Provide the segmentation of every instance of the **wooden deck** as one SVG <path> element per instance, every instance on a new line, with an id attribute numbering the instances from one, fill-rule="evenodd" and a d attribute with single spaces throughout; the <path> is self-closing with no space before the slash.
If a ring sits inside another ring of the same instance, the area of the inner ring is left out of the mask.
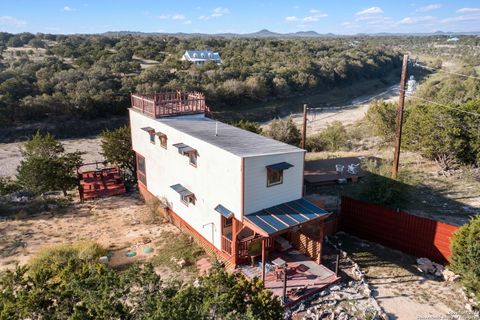
<path id="1" fill-rule="evenodd" d="M 79 188 L 80 200 L 86 200 L 100 197 L 111 196 L 125 193 L 126 191 L 125 186 L 120 176 L 120 170 L 116 167 L 105 167 L 101 168 L 98 168 L 91 170 L 78 171 L 78 175 L 80 183 Z"/>
<path id="2" fill-rule="evenodd" d="M 326 287 L 339 280 L 335 273 L 324 266 L 313 261 L 309 258 L 296 250 L 289 250 L 286 252 L 276 252 L 269 254 L 266 265 L 265 283 L 265 287 L 273 292 L 273 294 L 279 297 L 283 296 L 283 280 L 277 279 L 271 262 L 275 259 L 279 257 L 287 262 L 288 267 L 287 276 L 287 296 L 286 307 L 291 306 L 321 291 Z M 245 265 L 238 267 L 238 270 L 243 273 L 246 277 L 251 279 L 254 277 L 262 278 L 261 266 L 258 262 L 255 266 Z M 299 293 L 294 294 L 294 290 Z"/>

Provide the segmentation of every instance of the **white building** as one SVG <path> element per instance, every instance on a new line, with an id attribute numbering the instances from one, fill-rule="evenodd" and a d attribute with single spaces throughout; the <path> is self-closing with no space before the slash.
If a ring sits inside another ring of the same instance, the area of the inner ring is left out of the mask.
<path id="1" fill-rule="evenodd" d="M 264 248 L 272 245 L 277 236 L 314 220 L 319 221 L 327 216 L 326 212 L 303 198 L 303 175 L 305 150 L 213 120 L 204 115 L 208 112 L 203 95 L 196 93 L 182 95 L 178 92 L 159 95 L 140 96 L 132 94 L 132 107 L 129 111 L 133 148 L 137 155 L 137 166 L 140 192 L 167 202 L 169 211 L 176 223 L 185 227 L 214 249 L 220 256 L 235 266 L 246 257 L 248 244 L 258 239 L 262 240 Z"/>
<path id="2" fill-rule="evenodd" d="M 213 52 L 209 50 L 187 50 L 182 57 L 182 60 L 187 61 L 189 61 L 197 65 L 203 65 L 206 61 L 211 61 L 217 64 L 221 64 L 221 59 L 219 53 L 217 52 Z"/>

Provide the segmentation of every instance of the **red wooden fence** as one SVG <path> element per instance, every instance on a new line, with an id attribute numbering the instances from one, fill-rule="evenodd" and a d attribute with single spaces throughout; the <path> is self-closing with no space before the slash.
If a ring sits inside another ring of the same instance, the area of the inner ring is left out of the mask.
<path id="1" fill-rule="evenodd" d="M 419 257 L 426 257 L 434 261 L 445 263 L 451 255 L 450 248 L 450 239 L 453 233 L 459 227 L 425 218 L 419 217 L 403 212 L 399 212 L 385 207 L 356 200 L 346 197 L 342 197 L 340 229 L 348 233 L 364 239 L 373 241 L 394 249 Z"/>

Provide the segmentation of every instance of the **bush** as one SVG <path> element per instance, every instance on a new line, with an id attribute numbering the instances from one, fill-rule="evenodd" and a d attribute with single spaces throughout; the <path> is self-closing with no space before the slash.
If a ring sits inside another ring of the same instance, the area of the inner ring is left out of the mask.
<path id="1" fill-rule="evenodd" d="M 480 219 L 480 215 L 474 218 L 467 224 L 459 228 L 454 234 L 451 244 L 451 251 L 452 251 L 450 268 L 461 275 L 463 284 L 468 291 L 474 294 L 478 302 L 480 302 Z"/>
<path id="2" fill-rule="evenodd" d="M 258 134 L 262 134 L 263 131 L 259 123 L 243 119 L 239 121 L 232 124 L 239 128 Z"/>
<path id="3" fill-rule="evenodd" d="M 265 133 L 265 135 L 276 140 L 281 141 L 285 143 L 297 146 L 299 145 L 301 139 L 301 135 L 299 130 L 296 126 L 291 117 L 286 120 L 279 119 L 274 120 L 270 125 L 268 129 Z"/>
<path id="4" fill-rule="evenodd" d="M 2 177 L 0 177 L 0 196 L 10 194 L 14 192 L 18 191 L 21 189 L 17 182 L 12 180 L 13 179 Z"/>
<path id="5" fill-rule="evenodd" d="M 397 108 L 395 104 L 382 101 L 374 101 L 369 108 L 366 115 L 365 120 L 373 135 L 380 137 L 384 143 L 388 143 L 393 142 L 395 136 Z"/>
<path id="6" fill-rule="evenodd" d="M 306 147 L 309 152 L 330 151 L 337 151 L 343 149 L 347 149 L 349 146 L 349 139 L 348 134 L 346 129 L 342 123 L 338 121 L 334 121 L 327 126 L 324 130 L 317 134 L 307 138 Z"/>

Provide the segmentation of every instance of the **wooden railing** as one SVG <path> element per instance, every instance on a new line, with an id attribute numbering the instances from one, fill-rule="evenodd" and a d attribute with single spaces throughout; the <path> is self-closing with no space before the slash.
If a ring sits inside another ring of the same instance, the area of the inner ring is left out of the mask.
<path id="1" fill-rule="evenodd" d="M 231 256 L 232 254 L 232 241 L 226 237 L 222 235 L 221 247 L 223 252 L 224 252 Z"/>
<path id="2" fill-rule="evenodd" d="M 273 240 L 271 237 L 265 238 L 262 237 L 257 235 L 255 236 L 256 235 L 239 240 L 237 243 L 237 248 L 238 256 L 241 258 L 247 257 L 249 256 L 248 249 L 250 244 L 255 241 L 262 241 L 262 239 L 266 239 L 265 247 L 270 249 L 273 245 Z"/>
<path id="3" fill-rule="evenodd" d="M 156 118 L 167 116 L 188 114 L 203 113 L 210 112 L 206 104 L 204 94 L 199 92 L 188 92 L 184 93 L 179 91 L 174 92 L 169 92 L 150 94 L 131 94 L 131 107 L 151 117 Z"/>

